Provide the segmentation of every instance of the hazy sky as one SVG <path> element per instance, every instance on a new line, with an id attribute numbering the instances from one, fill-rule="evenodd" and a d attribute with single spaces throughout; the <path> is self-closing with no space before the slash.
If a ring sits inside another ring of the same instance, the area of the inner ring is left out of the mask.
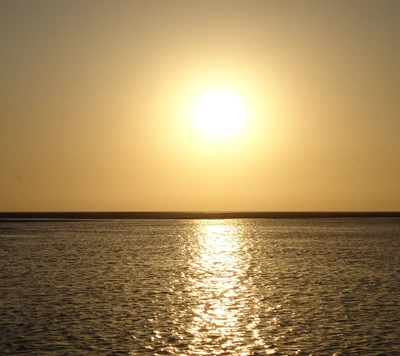
<path id="1" fill-rule="evenodd" d="M 209 210 L 400 210 L 400 1 L 299 1 L 172 0 L 114 1 L 0 1 L 0 211 Z M 244 129 L 231 139 L 217 140 L 200 135 L 189 118 L 194 103 L 202 93 L 222 87 L 238 94 L 246 104 L 248 115 Z"/>

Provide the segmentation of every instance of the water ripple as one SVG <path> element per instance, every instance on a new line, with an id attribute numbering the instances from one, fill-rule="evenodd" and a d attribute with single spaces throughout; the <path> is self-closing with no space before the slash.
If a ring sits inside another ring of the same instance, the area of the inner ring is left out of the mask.
<path id="1" fill-rule="evenodd" d="M 0 239 L 1 280 L 0 299 L 0 354 L 7 355 L 244 355 L 400 355 L 399 279 L 400 265 L 400 224 L 398 220 L 373 219 L 287 220 L 228 220 L 74 221 L 62 223 L 36 222 L 3 226 Z"/>

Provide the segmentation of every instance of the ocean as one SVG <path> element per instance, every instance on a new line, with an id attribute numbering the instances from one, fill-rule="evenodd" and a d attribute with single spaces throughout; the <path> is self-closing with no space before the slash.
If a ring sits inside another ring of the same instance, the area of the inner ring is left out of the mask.
<path id="1" fill-rule="evenodd" d="M 400 355 L 400 218 L 311 218 L 305 219 L 178 219 L 27 220 L 0 222 L 0 355 L 285 355 Z"/>

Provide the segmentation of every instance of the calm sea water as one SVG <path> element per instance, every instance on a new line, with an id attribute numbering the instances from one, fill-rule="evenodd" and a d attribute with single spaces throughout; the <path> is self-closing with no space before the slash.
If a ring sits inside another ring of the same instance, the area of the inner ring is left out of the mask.
<path id="1" fill-rule="evenodd" d="M 87 221 L 2 223 L 0 231 L 0 355 L 317 355 L 400 355 L 400 220 L 395 218 L 383 219 L 309 219 L 183 220 L 93 220 Z"/>

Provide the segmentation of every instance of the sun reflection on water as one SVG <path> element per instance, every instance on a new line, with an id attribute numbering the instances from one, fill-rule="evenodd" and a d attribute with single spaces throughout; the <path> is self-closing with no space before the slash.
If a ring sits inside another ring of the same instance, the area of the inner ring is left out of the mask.
<path id="1" fill-rule="evenodd" d="M 198 247 L 192 259 L 188 290 L 191 299 L 196 301 L 193 305 L 193 320 L 188 330 L 194 337 L 190 348 L 193 354 L 209 354 L 234 353 L 240 355 L 257 354 L 257 352 L 268 353 L 274 353 L 274 349 L 270 345 L 266 345 L 259 333 L 258 326 L 260 319 L 260 296 L 249 272 L 251 265 L 251 256 L 246 245 L 241 227 L 233 221 L 221 221 L 204 220 L 198 221 L 197 234 Z"/>

